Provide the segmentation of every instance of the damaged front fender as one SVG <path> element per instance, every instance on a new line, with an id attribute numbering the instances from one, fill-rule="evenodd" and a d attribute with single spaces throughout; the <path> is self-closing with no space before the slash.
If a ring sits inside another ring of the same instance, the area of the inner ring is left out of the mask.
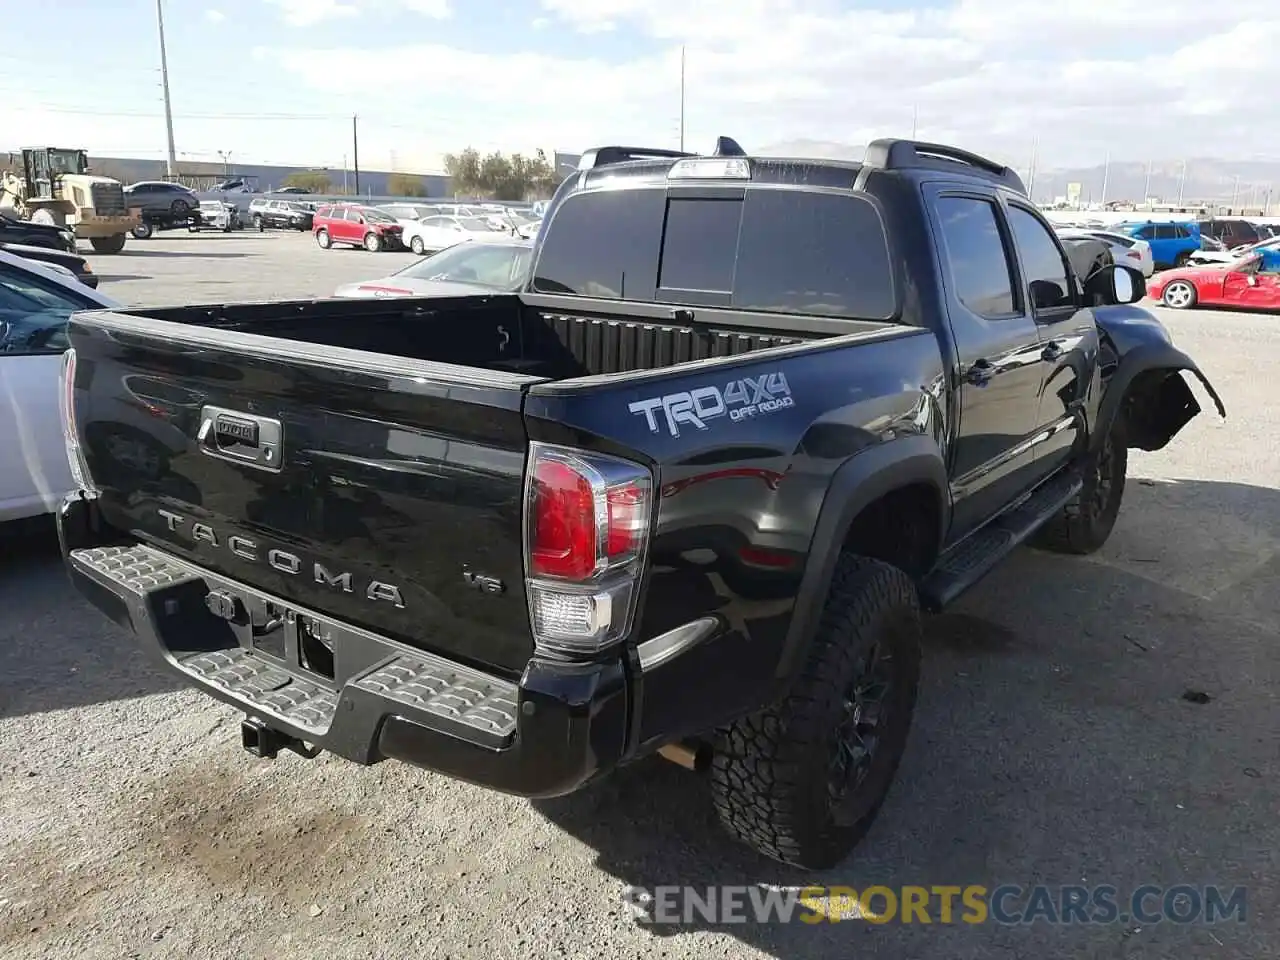
<path id="1" fill-rule="evenodd" d="M 1211 383 L 1191 358 L 1174 346 L 1165 327 L 1149 311 L 1127 305 L 1095 309 L 1096 322 L 1116 354 L 1116 366 L 1103 383 L 1103 391 L 1094 425 L 1093 442 L 1097 443 L 1108 434 L 1119 416 L 1123 419 L 1127 446 L 1148 451 L 1161 450 L 1202 409 L 1182 374 L 1187 371 L 1197 378 L 1213 400 L 1220 415 L 1226 418 L 1225 406 Z"/>

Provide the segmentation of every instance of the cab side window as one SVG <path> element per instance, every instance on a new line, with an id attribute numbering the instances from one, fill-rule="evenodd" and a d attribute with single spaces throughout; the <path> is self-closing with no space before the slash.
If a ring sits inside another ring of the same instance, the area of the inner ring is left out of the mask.
<path id="1" fill-rule="evenodd" d="M 1036 312 L 1071 308 L 1075 306 L 1074 287 L 1066 262 L 1059 244 L 1039 218 L 1022 207 L 1010 204 L 1008 208 L 1009 221 L 1024 269 L 1029 303 Z"/>
<path id="2" fill-rule="evenodd" d="M 941 229 L 948 267 L 948 274 L 957 299 L 972 312 L 983 319 L 994 320 L 1020 315 L 1015 296 L 1012 274 L 994 202 L 966 196 L 942 196 L 936 202 L 936 213 Z"/>

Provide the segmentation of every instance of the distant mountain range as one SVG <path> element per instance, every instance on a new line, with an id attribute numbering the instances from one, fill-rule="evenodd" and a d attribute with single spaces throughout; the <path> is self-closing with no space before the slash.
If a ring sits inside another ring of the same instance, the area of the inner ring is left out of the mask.
<path id="1" fill-rule="evenodd" d="M 1280 162 L 1192 158 L 1186 160 L 1185 183 L 1181 183 L 1184 163 L 1181 159 L 1151 161 L 1149 186 L 1147 161 L 1119 161 L 1082 168 L 1054 168 L 1042 158 L 1030 187 L 1036 202 L 1047 203 L 1066 195 L 1068 183 L 1081 183 L 1081 200 L 1087 203 L 1102 201 L 1105 181 L 1105 200 L 1141 202 L 1149 196 L 1171 203 L 1177 201 L 1180 191 L 1184 202 L 1203 201 L 1230 204 L 1234 194 L 1237 206 L 1260 206 L 1270 194 L 1273 207 L 1280 205 Z M 768 147 L 758 151 L 762 155 L 806 156 L 857 161 L 863 158 L 865 146 L 814 140 L 797 140 Z M 1026 157 L 1017 168 L 1024 181 L 1029 180 Z"/>

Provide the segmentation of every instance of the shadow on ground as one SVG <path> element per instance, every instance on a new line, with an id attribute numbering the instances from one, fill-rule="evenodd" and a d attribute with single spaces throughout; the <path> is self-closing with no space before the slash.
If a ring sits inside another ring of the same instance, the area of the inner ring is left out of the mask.
<path id="1" fill-rule="evenodd" d="M 1263 909 L 1278 898 L 1280 766 L 1275 748 L 1280 670 L 1274 612 L 1280 589 L 1280 491 L 1222 482 L 1133 483 L 1113 539 L 1100 554 L 1085 561 L 1021 549 L 948 613 L 928 620 L 925 670 L 915 724 L 902 769 L 879 820 L 845 865 L 822 875 L 782 866 L 733 843 L 722 833 L 697 777 L 656 758 L 639 762 L 582 794 L 534 803 L 540 813 L 596 851 L 596 863 L 622 886 L 693 885 L 901 885 L 1114 884 L 1126 910 L 1128 893 L 1143 883 L 1245 885 L 1251 910 L 1244 924 L 1023 926 L 942 924 L 935 905 L 932 925 L 851 921 L 839 923 L 643 924 L 655 937 L 685 937 L 710 928 L 778 958 L 875 956 L 941 958 L 1263 956 L 1280 933 L 1280 923 Z M 1200 704 L 1183 699 L 1188 690 L 1205 694 Z"/>
<path id="2" fill-rule="evenodd" d="M 179 684 L 138 652 L 132 638 L 81 599 L 65 575 L 52 519 L 43 518 L 0 526 L 0 718 L 76 707 L 179 689 Z"/>

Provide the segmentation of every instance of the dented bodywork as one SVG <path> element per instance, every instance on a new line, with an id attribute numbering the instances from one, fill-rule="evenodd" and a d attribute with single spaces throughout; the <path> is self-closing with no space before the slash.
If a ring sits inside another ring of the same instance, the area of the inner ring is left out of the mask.
<path id="1" fill-rule="evenodd" d="M 1094 308 L 1096 322 L 1115 356 L 1116 366 L 1105 379 L 1093 431 L 1094 442 L 1105 436 L 1118 415 L 1123 417 L 1127 442 L 1130 447 L 1150 451 L 1162 449 L 1191 420 L 1201 412 L 1201 407 L 1182 373 L 1186 372 L 1195 376 L 1212 399 L 1220 416 L 1226 417 L 1225 405 L 1209 380 L 1189 356 L 1174 346 L 1166 328 L 1152 313 L 1133 304 Z"/>

